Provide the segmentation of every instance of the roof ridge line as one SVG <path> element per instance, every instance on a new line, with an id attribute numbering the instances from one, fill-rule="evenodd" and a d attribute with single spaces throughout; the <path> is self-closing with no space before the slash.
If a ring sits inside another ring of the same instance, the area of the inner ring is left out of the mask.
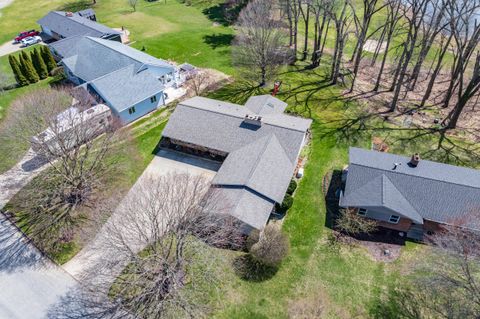
<path id="1" fill-rule="evenodd" d="M 230 114 L 222 113 L 218 111 L 209 110 L 205 110 L 204 108 L 194 106 L 187 104 L 183 104 L 186 102 L 184 101 L 178 104 L 183 106 L 206 111 L 231 117 L 242 119 L 245 117 Z M 265 124 L 270 126 L 277 127 L 290 130 L 293 131 L 299 132 L 303 132 L 305 131 L 299 129 L 288 127 L 283 126 L 270 123 L 268 123 L 262 122 Z M 233 105 L 237 105 L 241 107 L 247 107 L 238 104 L 227 102 L 228 103 Z M 284 114 L 280 114 L 287 117 L 292 117 L 296 118 L 296 117 Z M 263 115 L 259 115 L 263 118 L 265 118 L 265 116 Z"/>
<path id="2" fill-rule="evenodd" d="M 73 19 L 69 19 L 72 21 L 80 25 L 85 26 L 90 29 L 95 31 L 102 32 L 89 26 L 84 23 L 82 23 Z M 62 17 L 70 18 L 70 17 L 60 14 L 60 12 L 64 12 L 67 13 L 67 11 L 53 11 L 53 12 Z M 105 25 L 101 24 L 95 21 L 93 21 L 84 17 L 80 15 L 77 15 L 77 16 L 87 20 L 89 20 L 94 23 L 104 26 Z M 107 26 L 105 26 L 113 31 L 116 31 L 111 28 Z M 78 12 L 74 12 L 71 14 L 75 14 Z M 105 34 L 103 31 L 102 34 Z"/>
<path id="3" fill-rule="evenodd" d="M 420 176 L 413 175 L 397 171 L 389 170 L 387 171 L 392 173 L 404 175 L 409 176 L 426 179 L 443 183 L 447 184 L 451 184 L 465 187 L 475 189 L 480 189 L 480 187 L 479 187 L 452 182 L 443 181 L 441 180 L 428 177 Z M 350 163 L 350 165 L 355 165 L 369 168 L 377 170 L 384 172 L 388 170 L 386 170 L 366 165 L 355 163 Z M 446 164 L 444 165 L 448 165 L 450 164 Z"/>
<path id="4" fill-rule="evenodd" d="M 256 163 L 255 164 L 250 170 L 248 177 L 245 183 L 245 185 L 246 187 L 251 178 L 253 174 L 256 170 L 258 166 L 260 161 L 259 160 L 265 152 L 269 144 L 269 142 L 272 138 L 274 135 L 274 133 L 271 133 L 267 135 L 256 140 L 251 143 L 247 144 L 243 147 L 239 149 L 239 150 L 260 140 L 261 139 L 266 138 L 266 141 L 264 142 L 264 146 L 261 152 L 258 154 Z"/>
<path id="5" fill-rule="evenodd" d="M 119 42 L 106 39 L 93 37 L 89 36 L 84 36 L 107 48 L 116 52 L 133 60 L 141 64 L 140 68 L 144 66 L 145 65 L 149 66 L 150 65 L 161 67 L 162 66 L 148 63 L 145 63 L 125 53 L 106 45 L 106 44 L 95 40 L 97 39 L 101 39 L 101 40 L 114 42 L 121 43 Z M 130 48 L 130 49 L 139 51 L 139 52 L 165 63 L 171 65 L 173 69 L 175 67 L 165 60 L 149 55 L 143 52 L 131 47 L 131 46 L 120 43 L 126 47 Z"/>
<path id="6" fill-rule="evenodd" d="M 418 208 L 409 201 L 405 195 L 397 186 L 392 180 L 387 177 L 389 176 L 385 176 L 395 188 L 402 196 L 404 200 L 408 203 L 409 203 L 410 206 L 415 209 L 415 213 L 423 219 L 425 218 L 420 213 Z M 382 175 L 384 175 L 383 173 Z"/>
<path id="7" fill-rule="evenodd" d="M 132 66 L 133 65 L 134 67 L 134 64 L 133 63 L 126 66 L 113 71 L 105 74 L 96 78 L 86 82 L 87 83 L 91 83 L 95 81 L 99 80 L 112 74 L 123 70 L 128 68 Z M 138 73 L 135 70 L 133 71 L 136 73 Z"/>

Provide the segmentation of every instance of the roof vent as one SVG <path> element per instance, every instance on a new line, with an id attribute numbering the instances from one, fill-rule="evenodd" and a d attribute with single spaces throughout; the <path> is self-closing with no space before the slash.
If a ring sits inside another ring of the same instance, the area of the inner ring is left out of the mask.
<path id="1" fill-rule="evenodd" d="M 413 167 L 417 167 L 420 161 L 420 155 L 418 153 L 414 153 L 416 154 L 413 154 L 409 163 L 410 166 Z"/>
<path id="2" fill-rule="evenodd" d="M 65 16 L 69 17 L 73 17 L 73 13 L 71 12 L 65 12 Z"/>
<path id="3" fill-rule="evenodd" d="M 247 114 L 244 119 L 244 121 L 245 123 L 257 126 L 261 126 L 262 121 L 262 117 L 260 116 L 252 116 Z"/>

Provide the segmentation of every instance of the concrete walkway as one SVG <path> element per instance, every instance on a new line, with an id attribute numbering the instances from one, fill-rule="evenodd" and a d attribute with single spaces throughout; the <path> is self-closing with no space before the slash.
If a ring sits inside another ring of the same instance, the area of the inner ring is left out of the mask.
<path id="1" fill-rule="evenodd" d="M 108 227 L 117 220 L 122 218 L 123 208 L 133 197 L 137 196 L 144 182 L 149 179 L 172 173 L 188 173 L 194 175 L 202 175 L 211 180 L 215 175 L 221 164 L 215 162 L 194 157 L 172 151 L 160 150 L 124 199 L 119 205 L 113 214 L 91 243 L 81 251 L 72 259 L 63 266 L 66 271 L 82 282 L 88 282 L 91 280 L 96 280 L 99 273 L 102 273 L 102 281 L 106 282 L 114 280 L 122 269 L 123 262 L 122 257 L 108 249 L 109 245 L 109 239 L 107 233 Z M 112 265 L 119 266 L 119 269 L 112 269 Z M 139 251 L 145 247 L 137 247 Z"/>
<path id="2" fill-rule="evenodd" d="M 0 210 L 4 207 L 13 196 L 22 188 L 26 185 L 37 175 L 48 166 L 45 161 L 38 157 L 34 151 L 29 150 L 22 160 L 11 169 L 0 176 Z"/>

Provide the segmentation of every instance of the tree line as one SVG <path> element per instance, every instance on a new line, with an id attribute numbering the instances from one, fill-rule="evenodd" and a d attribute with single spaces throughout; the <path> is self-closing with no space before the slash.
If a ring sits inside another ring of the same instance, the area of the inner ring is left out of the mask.
<path id="1" fill-rule="evenodd" d="M 28 54 L 27 52 L 23 51 L 18 55 L 18 59 L 15 55 L 9 55 L 9 62 L 16 81 L 19 86 L 24 86 L 38 82 L 40 80 L 47 78 L 50 73 L 57 67 L 57 65 L 50 51 L 47 46 L 40 46 L 39 50 L 36 48 Z"/>
<path id="2" fill-rule="evenodd" d="M 237 21 L 238 33 L 234 45 L 234 63 L 247 73 L 261 85 L 265 85 L 267 78 L 272 78 L 278 69 L 287 64 L 294 64 L 298 61 L 307 62 L 309 68 L 316 68 L 322 63 L 328 66 L 328 78 L 333 85 L 339 83 L 348 87 L 350 93 L 360 86 L 359 79 L 360 71 L 365 67 L 374 68 L 368 79 L 372 84 L 371 91 L 375 93 L 389 92 L 392 96 L 387 109 L 391 112 L 398 111 L 399 104 L 404 101 L 416 90 L 423 95 L 413 107 L 419 109 L 429 106 L 450 109 L 442 124 L 445 130 L 456 128 L 460 117 L 468 105 L 475 103 L 480 91 L 480 59 L 478 51 L 478 44 L 480 37 L 480 25 L 476 20 L 480 4 L 480 0 L 386 0 L 280 0 L 276 1 L 252 0 L 241 13 Z"/>

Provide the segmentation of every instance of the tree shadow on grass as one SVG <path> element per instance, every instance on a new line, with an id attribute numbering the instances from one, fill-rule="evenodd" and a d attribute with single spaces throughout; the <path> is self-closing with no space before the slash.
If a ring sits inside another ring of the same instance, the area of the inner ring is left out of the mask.
<path id="1" fill-rule="evenodd" d="M 232 34 L 226 34 L 220 33 L 222 34 L 216 34 L 216 33 L 212 35 L 205 35 L 203 38 L 204 42 L 209 45 L 212 49 L 216 49 L 220 47 L 223 47 L 230 46 L 232 41 L 233 41 L 234 37 Z"/>
<path id="2" fill-rule="evenodd" d="M 222 3 L 205 9 L 201 12 L 207 16 L 209 20 L 224 26 L 228 26 L 232 24 L 237 18 L 239 14 L 243 8 L 247 3 L 247 1 L 240 1 L 238 5 L 229 5 L 226 3 Z"/>
<path id="3" fill-rule="evenodd" d="M 79 0 L 75 1 L 71 1 L 63 4 L 57 10 L 71 12 L 76 12 L 82 10 L 84 10 L 91 7 L 93 3 L 92 2 L 91 0 Z"/>
<path id="4" fill-rule="evenodd" d="M 253 257 L 249 254 L 245 254 L 235 258 L 233 262 L 233 266 L 237 275 L 242 279 L 247 281 L 256 282 L 261 282 L 270 279 L 277 273 L 278 269 L 277 267 L 272 267 L 263 265 L 253 259 Z"/>

